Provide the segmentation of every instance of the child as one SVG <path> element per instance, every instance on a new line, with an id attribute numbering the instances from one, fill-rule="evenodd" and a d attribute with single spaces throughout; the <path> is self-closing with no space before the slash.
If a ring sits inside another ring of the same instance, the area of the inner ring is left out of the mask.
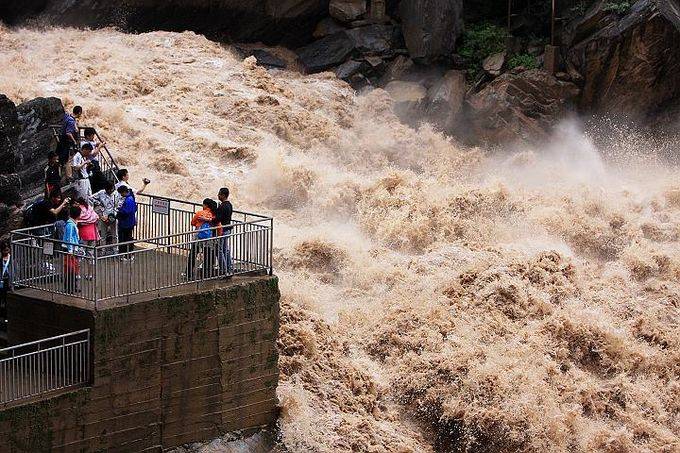
<path id="1" fill-rule="evenodd" d="M 137 223 L 136 219 L 137 207 L 135 199 L 129 187 L 125 185 L 121 185 L 117 190 L 123 200 L 116 216 L 118 224 L 118 235 L 119 241 L 122 245 L 119 246 L 119 253 L 124 254 L 129 254 L 121 259 L 125 260 L 128 259 L 134 260 L 134 256 L 129 255 L 133 248 L 133 244 L 123 244 L 133 240 L 133 230 Z"/>
<path id="2" fill-rule="evenodd" d="M 6 313 L 7 295 L 12 283 L 12 267 L 10 251 L 10 245 L 6 242 L 1 242 L 0 247 L 2 256 L 1 265 L 0 292 L 0 322 L 2 322 L 2 327 L 4 331 L 7 317 Z"/>
<path id="3" fill-rule="evenodd" d="M 60 188 L 62 181 L 61 167 L 59 161 L 59 157 L 56 152 L 52 151 L 48 155 L 48 164 L 45 168 L 44 172 L 45 194 L 45 198 L 49 198 L 50 194 L 55 190 Z"/>
<path id="4" fill-rule="evenodd" d="M 77 206 L 71 206 L 69 210 L 69 218 L 65 226 L 63 241 L 66 245 L 66 253 L 64 255 L 64 291 L 68 294 L 72 294 L 78 291 L 77 285 L 78 281 L 77 277 L 80 272 L 78 253 L 78 246 L 80 242 L 77 225 L 77 221 L 81 214 L 81 209 Z"/>

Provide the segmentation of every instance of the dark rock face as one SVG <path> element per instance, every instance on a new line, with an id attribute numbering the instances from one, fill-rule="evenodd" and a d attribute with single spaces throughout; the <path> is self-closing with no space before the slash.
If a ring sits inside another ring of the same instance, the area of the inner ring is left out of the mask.
<path id="1" fill-rule="evenodd" d="M 466 91 L 465 74 L 463 71 L 451 70 L 444 74 L 444 76 L 429 89 L 427 94 L 428 102 L 425 113 L 432 123 L 436 125 L 443 131 L 457 133 L 461 125 L 462 113 Z"/>
<path id="2" fill-rule="evenodd" d="M 110 0 L 106 1 L 92 0 L 32 0 L 27 3 L 23 0 L 3 0 L 0 19 L 11 24 L 38 15 L 43 20 L 52 24 L 98 27 L 113 25 L 131 31 L 171 30 L 175 31 L 192 30 L 210 37 L 226 41 L 247 42 L 259 41 L 297 46 L 308 42 L 316 23 L 327 15 L 329 0 Z"/>
<path id="3" fill-rule="evenodd" d="M 331 0 L 329 6 L 329 12 L 332 17 L 343 22 L 350 22 L 355 20 L 366 14 L 367 10 L 366 0 Z"/>
<path id="4" fill-rule="evenodd" d="M 20 194 L 21 188 L 21 182 L 17 174 L 10 174 L 8 175 L 0 175 L 0 239 L 4 240 L 12 229 L 21 228 L 22 218 L 21 210 L 18 205 L 22 202 Z"/>
<path id="5" fill-rule="evenodd" d="M 676 0 L 643 0 L 635 2 L 627 13 L 621 16 L 606 10 L 606 1 L 600 1 L 583 17 L 568 26 L 564 43 L 569 47 L 566 58 L 570 73 L 577 71 L 583 79 L 583 93 L 579 105 L 584 112 L 633 114 L 643 121 L 653 117 L 659 106 L 680 99 L 680 18 L 680 2 Z"/>
<path id="6" fill-rule="evenodd" d="M 21 128 L 19 122 L 15 104 L 4 95 L 0 95 L 0 173 L 12 173 L 15 169 L 15 152 Z"/>
<path id="7" fill-rule="evenodd" d="M 378 24 L 351 29 L 346 32 L 352 40 L 357 51 L 363 54 L 376 55 L 384 55 L 392 52 L 393 49 L 399 46 L 399 40 L 400 34 L 397 27 L 390 25 L 376 25 Z"/>
<path id="8" fill-rule="evenodd" d="M 17 151 L 17 170 L 25 188 L 30 189 L 42 183 L 42 174 L 47 161 L 46 157 L 49 151 L 54 149 L 56 145 L 50 125 L 62 123 L 64 110 L 61 100 L 57 98 L 51 97 L 49 98 L 37 98 L 19 105 L 17 111 L 22 131 L 19 137 Z"/>
<path id="9" fill-rule="evenodd" d="M 355 46 L 353 40 L 348 36 L 346 32 L 340 32 L 325 37 L 315 42 L 297 50 L 298 57 L 306 72 L 310 73 L 322 71 L 341 64 L 351 53 Z"/>
<path id="10" fill-rule="evenodd" d="M 457 40 L 463 30 L 463 22 L 462 18 L 463 0 L 402 0 L 399 8 L 404 38 L 411 57 L 415 60 L 422 63 L 430 63 L 437 60 L 448 59 L 454 54 Z"/>
<path id="11" fill-rule="evenodd" d="M 508 72 L 495 79 L 479 92 L 468 98 L 473 133 L 479 141 L 491 143 L 511 143 L 518 140 L 537 141 L 547 139 L 550 131 L 568 112 L 571 104 L 579 94 L 579 88 L 572 83 L 561 81 L 543 70 L 536 69 L 520 72 Z"/>

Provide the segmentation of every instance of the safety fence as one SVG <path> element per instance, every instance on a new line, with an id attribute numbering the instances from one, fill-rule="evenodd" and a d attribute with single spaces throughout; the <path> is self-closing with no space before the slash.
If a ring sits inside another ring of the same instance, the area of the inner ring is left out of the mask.
<path id="1" fill-rule="evenodd" d="M 0 350 L 0 404 L 5 404 L 46 394 L 59 390 L 70 389 L 87 385 L 90 380 L 90 331 L 88 329 L 18 345 Z"/>
<path id="2" fill-rule="evenodd" d="M 96 309 L 99 301 L 135 295 L 164 289 L 237 275 L 258 272 L 272 273 L 273 218 L 235 210 L 229 227 L 213 226 L 199 234 L 191 225 L 191 220 L 201 206 L 194 203 L 158 196 L 138 194 L 138 224 L 133 233 L 136 239 L 119 243 L 115 237 L 108 237 L 102 228 L 102 240 L 95 246 L 68 244 L 54 237 L 55 226 L 49 225 L 12 231 L 11 239 L 15 288 L 28 287 L 54 295 L 69 296 L 91 301 Z"/>

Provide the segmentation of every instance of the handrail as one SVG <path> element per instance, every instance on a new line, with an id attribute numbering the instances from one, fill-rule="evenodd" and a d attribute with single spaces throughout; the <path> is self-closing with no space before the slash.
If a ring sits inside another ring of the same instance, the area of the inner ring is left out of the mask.
<path id="1" fill-rule="evenodd" d="M 91 379 L 90 334 L 89 328 L 77 331 L 0 349 L 0 399 L 0 404 L 7 404 L 22 401 L 59 390 L 77 388 L 87 385 Z"/>
<path id="2" fill-rule="evenodd" d="M 59 335 L 42 339 L 24 343 L 17 345 L 0 349 L 0 354 L 4 353 L 11 350 L 29 346 L 34 344 L 38 344 L 63 338 L 89 332 L 89 329 L 84 329 L 78 331 L 70 332 L 66 334 Z M 0 359 L 1 360 L 5 359 Z"/>

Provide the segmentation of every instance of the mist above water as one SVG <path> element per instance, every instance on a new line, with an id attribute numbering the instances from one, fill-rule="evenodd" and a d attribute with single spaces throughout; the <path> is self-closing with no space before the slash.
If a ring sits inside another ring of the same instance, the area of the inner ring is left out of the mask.
<path id="1" fill-rule="evenodd" d="M 597 146 L 575 123 L 566 123 L 546 147 L 529 148 L 508 144 L 503 152 L 462 148 L 426 125 L 415 130 L 398 122 L 388 95 L 380 89 L 357 97 L 346 84 L 327 74 L 304 76 L 289 71 L 270 72 L 237 58 L 230 50 L 192 33 L 125 34 L 112 30 L 0 30 L 0 90 L 16 102 L 49 94 L 85 106 L 85 123 L 96 124 L 134 180 L 149 176 L 154 193 L 199 200 L 227 184 L 237 209 L 259 211 L 276 217 L 276 267 L 282 291 L 280 418 L 281 442 L 292 451 L 445 451 L 461 446 L 474 450 L 672 451 L 678 448 L 680 397 L 680 331 L 678 320 L 680 261 L 680 170 L 654 157 L 654 149 L 628 149 L 626 140 L 618 141 L 615 152 Z"/>

